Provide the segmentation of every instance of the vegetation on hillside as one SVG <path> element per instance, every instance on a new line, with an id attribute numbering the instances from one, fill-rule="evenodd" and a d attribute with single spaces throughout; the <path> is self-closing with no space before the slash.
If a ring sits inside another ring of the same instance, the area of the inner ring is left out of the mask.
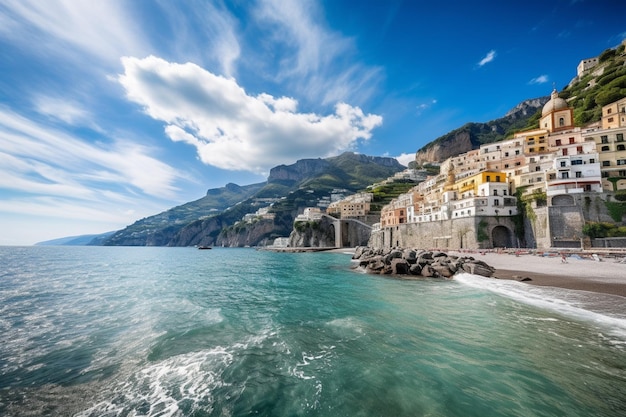
<path id="1" fill-rule="evenodd" d="M 617 49 L 606 49 L 599 57 L 599 64 L 587 72 L 584 76 L 565 87 L 559 96 L 567 100 L 574 110 L 574 117 L 576 125 L 583 125 L 601 120 L 601 107 L 625 97 L 626 97 L 626 57 L 624 45 L 620 45 Z"/>
<path id="2" fill-rule="evenodd" d="M 281 166 L 281 175 L 271 178 L 265 183 L 242 187 L 232 184 L 216 190 L 209 190 L 206 197 L 141 220 L 116 233 L 103 244 L 110 245 L 180 245 L 197 244 L 184 238 L 178 239 L 177 235 L 184 234 L 190 229 L 201 230 L 214 240 L 221 232 L 216 230 L 207 231 L 202 227 L 203 221 L 228 232 L 237 233 L 250 226 L 239 222 L 245 214 L 252 213 L 268 203 L 260 203 L 257 199 L 271 198 L 278 199 L 269 210 L 275 214 L 274 224 L 275 230 L 267 232 L 269 237 L 288 235 L 292 228 L 294 218 L 302 208 L 316 206 L 321 197 L 328 197 L 332 189 L 339 188 L 353 192 L 364 189 L 371 184 L 385 179 L 404 169 L 395 159 L 366 156 L 347 152 L 336 157 L 316 160 L 301 160 L 290 166 Z"/>
<path id="3" fill-rule="evenodd" d="M 569 104 L 573 109 L 575 124 L 580 126 L 601 120 L 601 107 L 626 96 L 626 52 L 623 44 L 614 49 L 606 49 L 599 57 L 599 64 L 579 79 L 575 79 L 559 93 L 560 97 L 567 100 Z M 470 122 L 432 141 L 419 150 L 423 151 L 439 143 L 447 143 L 459 135 L 467 133 L 474 148 L 478 148 L 480 145 L 509 139 L 517 132 L 538 127 L 543 105 L 550 97 L 545 97 L 538 99 L 530 100 L 522 103 L 534 102 L 534 109 L 528 106 L 525 112 L 511 112 L 507 116 L 485 123 Z"/>
<path id="4" fill-rule="evenodd" d="M 400 180 L 391 183 L 375 186 L 367 191 L 373 193 L 373 197 L 371 207 L 371 212 L 380 212 L 383 206 L 387 205 L 395 198 L 408 192 L 409 190 L 417 185 L 414 181 Z"/>

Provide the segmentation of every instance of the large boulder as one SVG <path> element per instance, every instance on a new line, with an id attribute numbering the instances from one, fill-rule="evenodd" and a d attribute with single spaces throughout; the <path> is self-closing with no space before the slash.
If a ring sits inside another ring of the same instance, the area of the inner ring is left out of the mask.
<path id="1" fill-rule="evenodd" d="M 391 261 L 391 268 L 392 274 L 403 275 L 409 274 L 409 269 L 410 265 L 409 264 L 406 260 L 400 258 L 396 258 Z"/>

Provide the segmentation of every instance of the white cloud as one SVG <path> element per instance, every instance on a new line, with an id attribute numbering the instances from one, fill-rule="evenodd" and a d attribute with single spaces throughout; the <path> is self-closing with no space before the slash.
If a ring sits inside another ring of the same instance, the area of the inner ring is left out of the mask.
<path id="1" fill-rule="evenodd" d="M 427 103 L 422 103 L 416 106 L 416 115 L 419 116 L 426 110 L 433 106 L 433 105 L 437 103 L 437 101 L 438 100 L 434 99 Z"/>
<path id="2" fill-rule="evenodd" d="M 168 44 L 166 49 L 174 51 L 175 56 L 182 57 L 193 62 L 204 63 L 211 67 L 218 68 L 225 76 L 236 76 L 236 64 L 240 57 L 241 51 L 239 36 L 240 23 L 221 2 L 212 2 L 208 1 L 196 2 L 161 1 L 157 4 L 166 18 L 165 22 L 167 26 L 159 28 L 168 33 Z"/>
<path id="3" fill-rule="evenodd" d="M 174 184 L 182 176 L 168 165 L 149 155 L 149 149 L 127 140 L 115 140 L 109 145 L 88 143 L 67 133 L 36 123 L 14 112 L 0 108 L 0 134 L 3 139 L 0 143 L 0 188 L 35 195 L 54 196 L 79 200 L 108 200 L 115 199 L 124 200 L 123 195 L 127 193 L 144 193 L 149 196 L 162 197 L 173 197 L 177 190 Z M 111 187 L 118 188 L 117 194 L 109 191 Z"/>
<path id="4" fill-rule="evenodd" d="M 146 114 L 155 119 L 166 123 L 165 132 L 174 141 L 181 141 L 195 146 L 201 160 L 205 163 L 223 169 L 267 173 L 270 168 L 281 163 L 290 163 L 301 158 L 333 155 L 354 147 L 357 141 L 370 139 L 373 128 L 382 125 L 382 117 L 363 113 L 361 109 L 344 103 L 336 104 L 334 113 L 324 116 L 311 113 L 297 113 L 297 100 L 287 97 L 276 98 L 266 93 L 250 96 L 234 79 L 216 75 L 192 63 L 176 64 L 152 56 L 144 59 L 127 57 L 122 59 L 125 71 L 118 79 L 126 90 L 128 99 L 142 105 Z"/>
<path id="5" fill-rule="evenodd" d="M 403 153 L 400 155 L 395 157 L 396 160 L 401 164 L 407 167 L 410 162 L 415 161 L 415 153 L 407 154 L 408 153 Z"/>
<path id="6" fill-rule="evenodd" d="M 534 78 L 529 81 L 528 84 L 543 84 L 548 82 L 549 80 L 549 76 L 544 74 Z"/>
<path id="7" fill-rule="evenodd" d="M 93 125 L 92 116 L 84 107 L 77 103 L 71 101 L 64 98 L 39 95 L 33 99 L 36 111 L 51 118 L 54 118 L 62 121 L 70 125 Z"/>
<path id="8" fill-rule="evenodd" d="M 2 36 L 10 38 L 15 42 L 23 43 L 28 51 L 38 46 L 44 54 L 67 54 L 67 44 L 87 52 L 94 56 L 107 60 L 116 60 L 125 54 L 145 52 L 147 47 L 142 37 L 134 29 L 136 25 L 124 6 L 124 2 L 117 0 L 110 0 L 101 2 L 65 0 L 6 0 L 0 7 L 0 20 L 6 23 L 5 29 L 0 29 Z"/>
<path id="9" fill-rule="evenodd" d="M 374 94 L 378 84 L 383 76 L 383 68 L 364 65 L 359 62 L 354 40 L 331 30 L 325 24 L 323 12 L 315 1 L 307 0 L 263 0 L 258 3 L 254 16 L 270 40 L 271 50 L 261 49 L 259 53 L 265 55 L 270 52 L 272 58 L 270 71 L 276 72 L 275 81 L 281 84 L 288 84 L 290 91 L 294 91 L 313 102 L 320 102 L 325 105 L 348 100 L 362 102 L 368 99 Z M 258 48 L 259 44 L 255 38 L 254 48 Z M 257 58 L 263 62 L 265 56 Z"/>
<path id="10" fill-rule="evenodd" d="M 490 50 L 485 57 L 479 61 L 478 66 L 481 67 L 488 63 L 492 62 L 495 59 L 496 55 L 496 51 L 494 50 Z"/>

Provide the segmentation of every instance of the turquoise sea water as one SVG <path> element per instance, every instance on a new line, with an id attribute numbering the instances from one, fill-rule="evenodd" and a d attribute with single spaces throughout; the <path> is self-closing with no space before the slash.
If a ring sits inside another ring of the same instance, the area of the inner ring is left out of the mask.
<path id="1" fill-rule="evenodd" d="M 286 254 L 242 249 L 195 250 L 191 248 L 5 247 L 0 249 L 0 410 L 2 416 L 564 416 L 626 416 L 626 306 L 624 298 L 565 291 L 463 275 L 454 280 L 402 281 L 350 271 L 350 256 L 343 254 L 317 253 Z"/>

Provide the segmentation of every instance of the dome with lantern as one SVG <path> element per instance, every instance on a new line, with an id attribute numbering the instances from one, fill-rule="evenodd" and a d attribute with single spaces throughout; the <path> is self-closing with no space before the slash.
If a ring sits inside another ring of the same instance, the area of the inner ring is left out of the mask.
<path id="1" fill-rule="evenodd" d="M 566 101 L 558 96 L 558 93 L 556 89 L 554 89 L 551 94 L 551 98 L 544 106 L 542 110 L 542 116 L 545 116 L 556 111 L 567 109 L 568 105 Z"/>

